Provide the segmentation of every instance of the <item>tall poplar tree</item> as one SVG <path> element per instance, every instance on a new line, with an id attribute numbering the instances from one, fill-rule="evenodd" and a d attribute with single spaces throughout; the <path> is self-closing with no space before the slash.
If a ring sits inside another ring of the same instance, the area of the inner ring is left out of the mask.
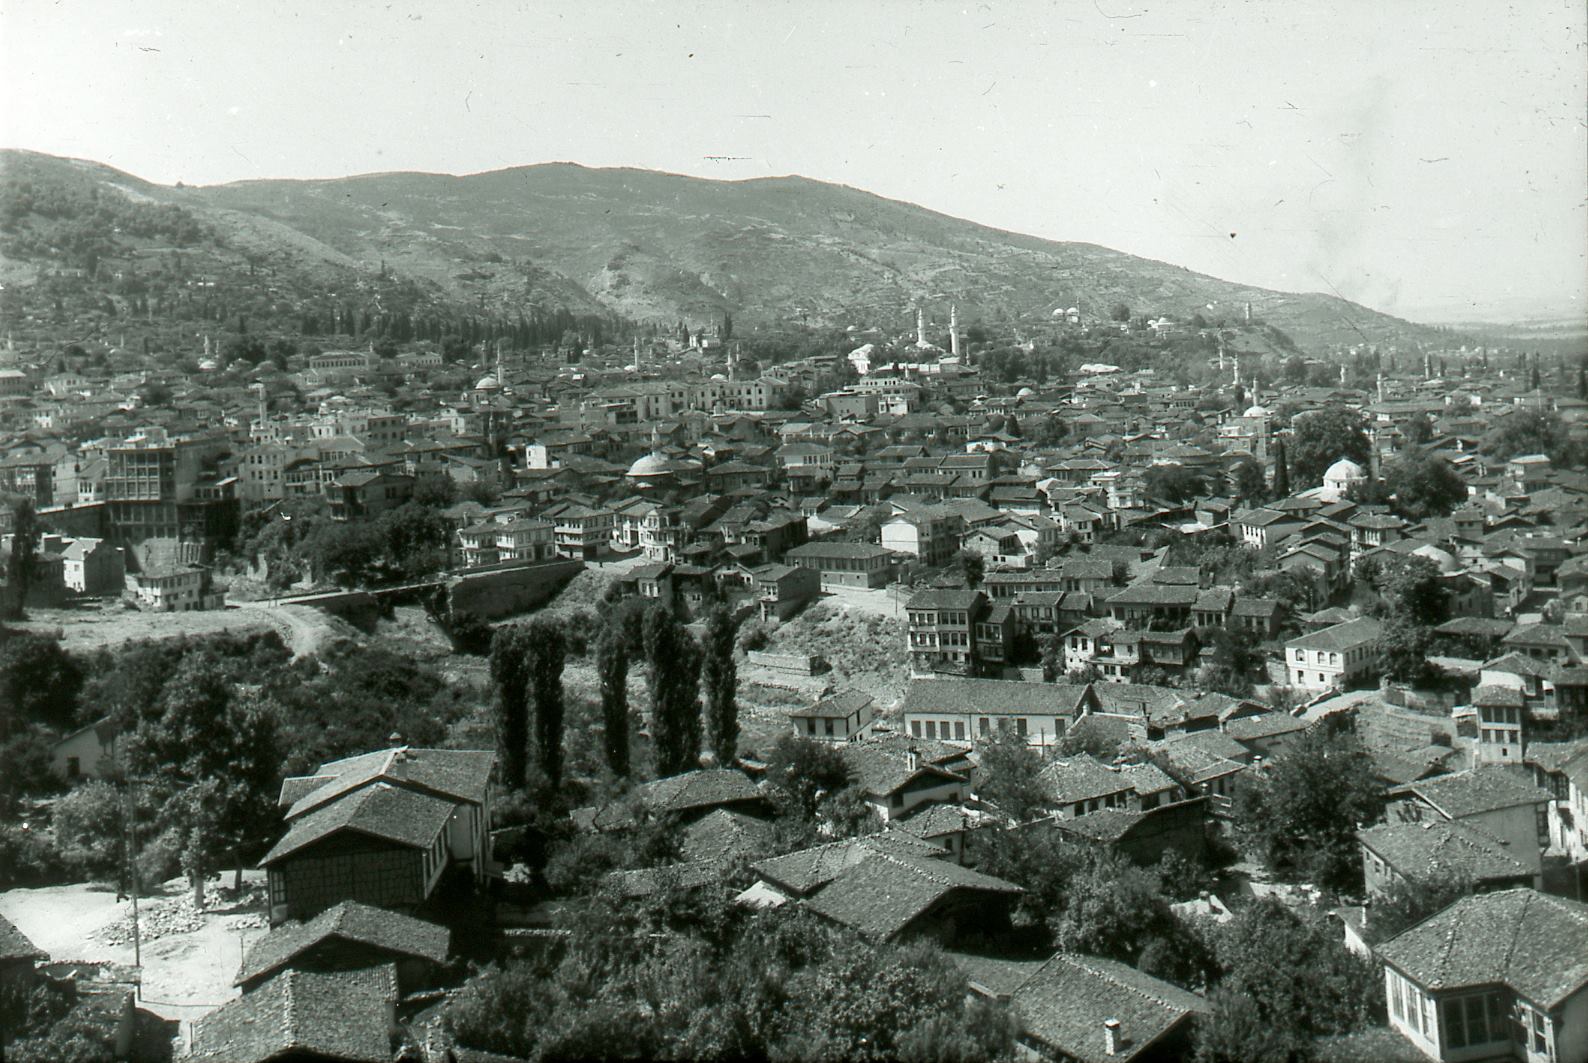
<path id="1" fill-rule="evenodd" d="M 1290 497 L 1290 482 L 1287 458 L 1284 442 L 1279 440 L 1276 444 L 1275 453 L 1275 468 L 1272 485 L 1272 494 L 1277 501 Z"/>
<path id="2" fill-rule="evenodd" d="M 734 652 L 735 627 L 727 607 L 719 605 L 709 614 L 702 651 L 701 679 L 705 689 L 707 704 L 707 744 L 715 754 L 719 765 L 728 766 L 736 759 L 739 728 L 736 694 L 737 674 Z"/>
<path id="3" fill-rule="evenodd" d="M 609 767 L 618 777 L 627 777 L 630 771 L 628 701 L 627 683 L 630 663 L 629 635 L 614 617 L 603 628 L 596 645 L 596 670 L 598 679 L 605 738 L 605 755 Z"/>
<path id="4" fill-rule="evenodd" d="M 562 678 L 566 657 L 565 639 L 559 626 L 549 619 L 539 618 L 529 626 L 525 640 L 526 654 L 524 669 L 528 679 L 530 715 L 533 735 L 533 758 L 535 765 L 554 789 L 560 785 L 562 769 L 562 744 L 564 725 L 564 695 Z"/>
<path id="5" fill-rule="evenodd" d="M 700 750 L 700 716 L 698 707 L 699 655 L 694 643 L 669 609 L 658 604 L 647 610 L 643 626 L 643 641 L 648 664 L 647 680 L 650 699 L 651 727 L 657 776 L 662 777 L 679 774 L 692 768 Z"/>
<path id="6" fill-rule="evenodd" d="M 525 785 L 529 731 L 527 694 L 529 679 L 526 669 L 525 642 L 523 628 L 511 626 L 498 629 L 492 639 L 489 660 L 490 673 L 495 691 L 493 706 L 493 720 L 504 784 L 513 790 Z"/>

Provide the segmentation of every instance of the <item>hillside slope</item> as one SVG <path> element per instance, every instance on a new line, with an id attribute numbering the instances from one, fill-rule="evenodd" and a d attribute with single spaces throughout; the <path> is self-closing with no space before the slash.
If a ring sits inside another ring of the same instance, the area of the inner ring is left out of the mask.
<path id="1" fill-rule="evenodd" d="M 159 187 L 102 166 L 22 152 L 0 152 L 0 188 L 24 178 L 32 185 L 91 180 L 110 193 L 185 210 L 226 246 L 288 268 L 345 281 L 349 268 L 404 278 L 429 296 L 496 310 L 560 307 L 578 313 L 613 312 L 631 319 L 704 323 L 729 312 L 744 323 L 786 320 L 905 328 L 911 304 L 922 300 L 940 322 L 952 300 L 967 319 L 1037 324 L 1056 307 L 1077 305 L 1096 315 L 1120 301 L 1140 312 L 1185 316 L 1210 304 L 1221 314 L 1237 315 L 1244 304 L 1312 350 L 1334 343 L 1407 342 L 1431 338 L 1432 331 L 1327 295 L 1282 293 L 1235 284 L 1088 244 L 1055 242 L 996 230 L 846 187 L 795 177 L 726 182 L 629 169 L 591 169 L 562 162 L 462 176 L 410 173 L 374 174 L 330 180 L 262 180 L 199 188 Z M 17 258 L 8 232 L 0 253 Z"/>

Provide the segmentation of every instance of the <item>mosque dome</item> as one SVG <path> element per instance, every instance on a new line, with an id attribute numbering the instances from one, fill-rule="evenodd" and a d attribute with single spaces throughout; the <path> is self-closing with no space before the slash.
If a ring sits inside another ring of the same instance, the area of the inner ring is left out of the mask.
<path id="1" fill-rule="evenodd" d="M 1362 480 L 1366 478 L 1365 470 L 1358 464 L 1346 458 L 1341 458 L 1329 467 L 1324 474 L 1324 482 Z"/>
<path id="2" fill-rule="evenodd" d="M 630 467 L 627 473 L 628 477 L 638 479 L 653 479 L 670 474 L 672 470 L 669 462 L 665 455 L 654 451 L 635 461 Z"/>
<path id="3" fill-rule="evenodd" d="M 1016 394 L 1016 398 L 1022 399 L 1027 398 L 1034 397 L 1036 393 L 1031 387 L 1021 387 Z"/>
<path id="4" fill-rule="evenodd" d="M 1254 404 L 1246 410 L 1243 416 L 1247 418 L 1263 418 L 1271 416 L 1271 412 L 1265 407 Z"/>
<path id="5" fill-rule="evenodd" d="M 501 383 L 493 373 L 488 373 L 477 382 L 475 386 L 475 390 L 494 390 L 501 388 Z"/>

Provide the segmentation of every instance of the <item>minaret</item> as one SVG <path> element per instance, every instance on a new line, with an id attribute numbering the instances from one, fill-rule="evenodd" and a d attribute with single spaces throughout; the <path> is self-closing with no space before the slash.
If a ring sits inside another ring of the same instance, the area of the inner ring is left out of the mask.
<path id="1" fill-rule="evenodd" d="M 917 306 L 916 325 L 917 333 L 917 347 L 926 347 L 925 319 L 924 307 Z"/>
<path id="2" fill-rule="evenodd" d="M 640 338 L 636 333 L 633 342 L 633 362 L 636 374 L 640 369 L 641 349 Z"/>
<path id="3" fill-rule="evenodd" d="M 1382 403 L 1384 400 L 1383 375 L 1381 371 L 1377 376 L 1377 402 Z"/>
<path id="4" fill-rule="evenodd" d="M 1252 320 L 1252 308 L 1251 304 L 1248 300 L 1244 305 L 1244 321 L 1246 324 L 1250 324 Z"/>
<path id="5" fill-rule="evenodd" d="M 1233 387 L 1239 388 L 1241 384 L 1240 371 L 1240 363 L 1238 357 L 1234 359 L 1234 366 Z"/>
<path id="6" fill-rule="evenodd" d="M 495 374 L 498 387 L 505 387 L 505 377 L 503 372 L 502 353 L 502 347 L 501 342 L 499 339 L 496 344 L 495 359 Z"/>
<path id="7" fill-rule="evenodd" d="M 957 305 L 951 305 L 950 335 L 951 353 L 953 357 L 958 358 L 960 354 L 959 325 L 957 311 Z"/>

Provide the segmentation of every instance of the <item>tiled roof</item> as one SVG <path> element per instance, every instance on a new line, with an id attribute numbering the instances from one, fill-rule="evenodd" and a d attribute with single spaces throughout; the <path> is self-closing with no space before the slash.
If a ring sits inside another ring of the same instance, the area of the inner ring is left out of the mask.
<path id="1" fill-rule="evenodd" d="M 841 746 L 840 753 L 854 775 L 856 785 L 865 793 L 879 797 L 893 794 L 915 779 L 924 776 L 936 783 L 965 782 L 964 777 L 933 763 L 925 756 L 912 754 L 910 747 L 897 743 L 857 742 Z"/>
<path id="2" fill-rule="evenodd" d="M 256 1063 L 285 1057 L 331 1059 L 353 1063 L 385 1063 L 393 1058 L 391 1011 L 397 996 L 395 967 L 387 965 L 359 970 L 324 972 L 287 970 L 247 994 L 224 1005 L 194 1023 L 191 1059 L 226 1063 Z"/>
<path id="3" fill-rule="evenodd" d="M 1080 754 L 1070 758 L 1054 758 L 1041 771 L 1039 777 L 1049 799 L 1055 806 L 1064 806 L 1134 789 L 1131 778 L 1100 763 L 1090 755 Z"/>
<path id="4" fill-rule="evenodd" d="M 1010 994 L 1010 1004 L 1018 1016 L 1025 1035 L 1040 1041 L 1065 1057 L 1089 1063 L 1113 1063 L 1134 1059 L 1193 1014 L 1205 1014 L 1211 1009 L 1203 998 L 1116 961 L 1092 956 L 1069 953 L 1056 955 Z M 1115 1054 L 1107 1053 L 1103 1026 L 1108 1019 L 1118 1020 L 1121 1042 Z"/>
<path id="5" fill-rule="evenodd" d="M 1389 823 L 1356 832 L 1360 841 L 1402 875 L 1415 880 L 1435 877 L 1443 872 L 1470 878 L 1476 882 L 1495 879 L 1511 879 L 1528 876 L 1531 871 L 1505 849 L 1504 843 L 1485 832 L 1460 822 L 1434 819 L 1413 823 L 1399 822 Z"/>
<path id="6" fill-rule="evenodd" d="M 1376 640 L 1382 631 L 1382 625 L 1378 620 L 1370 617 L 1362 617 L 1331 626 L 1293 640 L 1287 644 L 1287 649 L 1342 651 L 1358 647 Z"/>
<path id="7" fill-rule="evenodd" d="M 790 718 L 844 719 L 859 712 L 876 699 L 860 690 L 849 690 L 836 693 L 824 698 L 812 705 L 789 713 Z"/>
<path id="8" fill-rule="evenodd" d="M 341 795 L 376 780 L 381 780 L 406 789 L 420 790 L 476 804 L 483 804 L 495 758 L 491 751 L 430 749 L 398 747 L 321 764 L 314 775 L 332 777 L 325 784 L 298 797 L 288 809 L 287 818 L 292 819 Z"/>
<path id="9" fill-rule="evenodd" d="M 876 834 L 819 845 L 757 862 L 752 866 L 756 872 L 777 885 L 802 896 L 828 883 L 849 867 L 882 853 L 899 853 L 927 858 L 942 857 L 947 850 L 899 830 L 890 829 Z"/>
<path id="10" fill-rule="evenodd" d="M 347 830 L 414 848 L 428 848 L 446 826 L 456 806 L 449 800 L 377 782 L 292 820 L 287 833 L 260 861 L 260 866 L 266 866 L 332 834 Z"/>
<path id="11" fill-rule="evenodd" d="M 1408 783 L 1393 790 L 1392 794 L 1413 793 L 1450 818 L 1460 818 L 1520 805 L 1542 804 L 1551 800 L 1550 794 L 1532 784 L 1526 777 L 1500 765 L 1491 765 Z"/>
<path id="12" fill-rule="evenodd" d="M 771 848 L 773 829 L 771 823 L 729 809 L 717 808 L 684 829 L 680 853 L 685 861 L 708 861 L 723 862 L 741 855 L 757 856 Z"/>
<path id="13" fill-rule="evenodd" d="M 1424 989 L 1437 991 L 1497 983 L 1504 984 L 1539 1007 L 1553 1008 L 1588 984 L 1588 905 L 1526 889 L 1515 889 L 1467 896 L 1378 947 L 1379 956 Z"/>
<path id="14" fill-rule="evenodd" d="M 1089 688 L 1084 684 L 1058 684 L 990 679 L 915 679 L 910 681 L 903 701 L 902 712 L 972 713 L 982 715 L 1052 715 L 1073 719 L 1079 714 Z"/>
<path id="15" fill-rule="evenodd" d="M 880 853 L 845 870 L 805 904 L 815 912 L 878 940 L 890 940 L 942 899 L 957 890 L 969 890 L 1011 897 L 1024 891 L 1017 885 L 941 860 Z"/>
<path id="16" fill-rule="evenodd" d="M 48 960 L 49 956 L 29 939 L 12 923 L 0 914 L 0 961 L 6 962 L 31 959 L 40 960 Z"/>
<path id="17" fill-rule="evenodd" d="M 416 957 L 440 964 L 447 960 L 450 933 L 446 928 L 400 913 L 351 901 L 344 901 L 303 923 L 289 923 L 277 927 L 250 948 L 233 984 L 240 985 L 271 973 L 323 942 L 334 939 L 355 943 L 407 957 Z"/>
<path id="18" fill-rule="evenodd" d="M 1145 813 L 1124 809 L 1104 809 L 1065 820 L 1053 820 L 1054 827 L 1065 833 L 1073 834 L 1092 841 L 1112 843 L 1121 839 L 1127 831 L 1145 818 Z"/>
<path id="19" fill-rule="evenodd" d="M 728 769 L 701 769 L 652 781 L 633 788 L 633 796 L 654 812 L 679 814 L 762 800 L 764 795 L 749 778 L 739 771 Z M 604 806 L 575 809 L 569 815 L 583 829 L 610 830 L 630 825 L 630 810 L 626 803 L 615 802 Z"/>

